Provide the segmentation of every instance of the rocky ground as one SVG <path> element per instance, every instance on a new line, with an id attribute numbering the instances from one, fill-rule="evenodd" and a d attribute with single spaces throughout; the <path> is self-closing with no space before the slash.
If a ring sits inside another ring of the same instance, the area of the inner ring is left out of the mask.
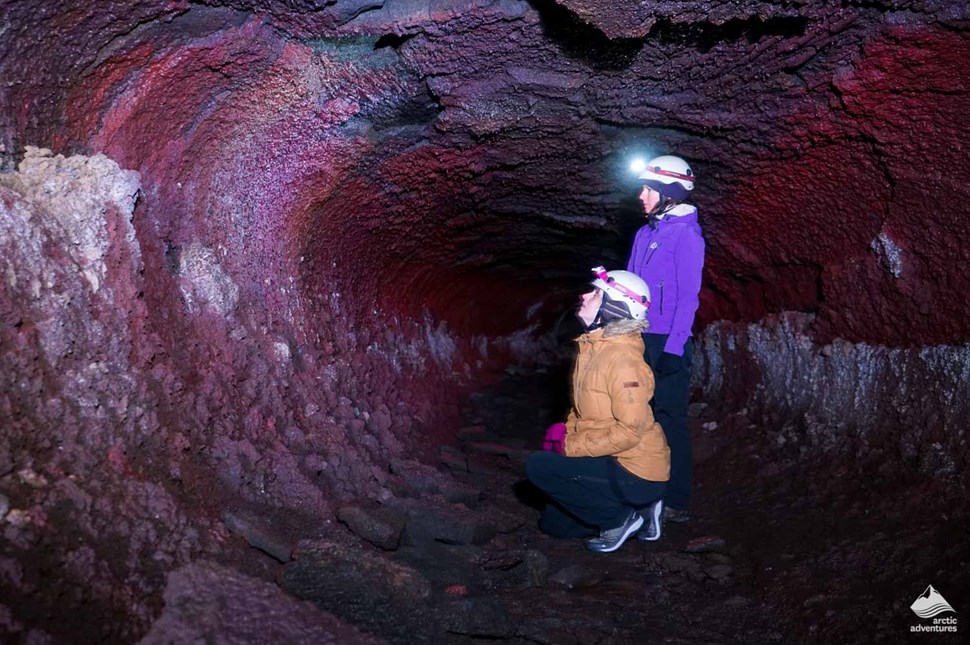
<path id="1" fill-rule="evenodd" d="M 228 517 L 231 530 L 268 555 L 263 559 L 243 550 L 241 539 L 227 545 L 226 563 L 274 585 L 323 609 L 328 620 L 339 617 L 346 632 L 336 641 L 451 642 L 498 640 L 513 643 L 676 643 L 906 642 L 917 619 L 908 606 L 931 583 L 959 610 L 967 596 L 967 510 L 959 496 L 896 472 L 883 476 L 868 464 L 825 463 L 785 451 L 743 410 L 728 414 L 697 401 L 691 408 L 696 460 L 696 501 L 689 524 L 668 524 L 658 543 L 628 542 L 620 551 L 606 556 L 585 552 L 579 540 L 553 540 L 537 532 L 538 504 L 522 477 L 522 457 L 537 446 L 544 422 L 564 406 L 557 379 L 546 373 L 512 373 L 500 383 L 472 397 L 457 446 L 442 446 L 438 466 L 403 460 L 394 464 L 397 484 L 388 498 L 346 506 L 338 512 L 339 523 L 326 523 L 312 530 L 267 517 Z M 169 642 L 172 622 L 199 623 L 198 616 L 224 612 L 224 601 L 174 620 L 171 581 L 165 610 L 146 642 Z M 935 638 L 956 640 L 959 634 L 933 634 Z M 176 582 L 199 571 L 176 575 Z"/>

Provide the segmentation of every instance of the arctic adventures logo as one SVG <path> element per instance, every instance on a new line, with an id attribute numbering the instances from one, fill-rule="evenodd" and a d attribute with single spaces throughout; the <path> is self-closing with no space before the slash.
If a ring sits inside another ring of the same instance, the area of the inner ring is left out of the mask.
<path id="1" fill-rule="evenodd" d="M 910 608 L 919 617 L 923 619 L 933 619 L 930 624 L 911 625 L 910 632 L 957 632 L 957 620 L 956 616 L 939 618 L 940 614 L 948 612 L 957 613 L 946 600 L 933 586 L 929 585 L 926 589 L 913 603 Z"/>

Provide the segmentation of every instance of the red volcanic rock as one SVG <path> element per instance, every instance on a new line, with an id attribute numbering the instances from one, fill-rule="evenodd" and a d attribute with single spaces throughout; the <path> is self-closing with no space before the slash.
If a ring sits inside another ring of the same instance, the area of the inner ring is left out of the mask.
<path id="1" fill-rule="evenodd" d="M 814 318 L 806 313 L 771 316 L 759 324 L 718 323 L 710 325 L 700 337 L 694 381 L 706 399 L 723 410 L 744 409 L 740 415 L 727 419 L 728 424 L 743 422 L 746 417 L 772 420 L 745 426 L 748 432 L 764 433 L 767 426 L 780 428 L 766 432 L 778 445 L 802 455 L 822 455 L 828 461 L 847 456 L 855 465 L 852 470 L 863 478 L 876 471 L 896 477 L 915 468 L 924 476 L 961 490 L 970 477 L 970 454 L 965 450 L 967 416 L 970 412 L 970 398 L 965 396 L 970 351 L 967 347 L 931 346 L 911 349 L 869 345 L 838 340 L 823 346 L 814 345 L 806 333 Z M 901 460 L 886 455 L 900 453 Z"/>
<path id="2" fill-rule="evenodd" d="M 375 308 L 413 318 L 425 308 L 463 335 L 504 333 L 522 324 L 522 301 L 531 303 L 545 320 L 554 315 L 582 266 L 592 262 L 622 263 L 636 216 L 621 171 L 626 153 L 674 150 L 693 161 L 700 178 L 696 194 L 709 240 L 709 264 L 701 323 L 720 316 L 748 319 L 787 309 L 819 311 L 818 335 L 888 343 L 954 342 L 960 307 L 934 308 L 933 276 L 957 263 L 946 236 L 959 248 L 963 230 L 927 236 L 929 253 L 911 247 L 904 216 L 935 191 L 960 190 L 961 155 L 951 160 L 939 131 L 949 126 L 966 85 L 952 74 L 966 54 L 963 38 L 933 25 L 958 23 L 958 12 L 924 6 L 926 18 L 894 13 L 763 3 L 619 3 L 567 0 L 528 6 L 472 2 L 462 11 L 428 11 L 409 3 L 295 4 L 287 12 L 255 2 L 229 3 L 222 9 L 175 7 L 153 14 L 127 13 L 102 35 L 108 39 L 126 19 L 151 25 L 112 39 L 110 47 L 71 49 L 78 24 L 97 25 L 51 13 L 42 23 L 62 40 L 49 48 L 38 30 L 19 30 L 5 68 L 12 81 L 0 100 L 28 111 L 10 110 L 8 150 L 34 136 L 65 146 L 90 146 L 143 173 L 154 238 L 150 264 L 168 247 L 170 263 L 186 248 L 189 258 L 222 250 L 269 307 L 293 307 L 292 291 L 301 285 L 315 316 L 335 297 L 358 314 Z M 891 311 L 901 312 L 917 336 L 859 322 Z M 828 210 L 853 211 L 839 235 L 825 235 Z M 940 180 L 910 181 L 905 168 L 939 167 Z M 77 81 L 43 85 L 53 64 Z M 926 216 L 943 223 L 952 198 Z M 896 277 L 886 263 L 908 264 L 913 268 Z M 364 298 L 345 296 L 348 280 Z M 851 309 L 862 300 L 872 303 L 864 314 Z M 406 297 L 381 297 L 389 285 Z"/>
<path id="3" fill-rule="evenodd" d="M 343 623 L 337 618 L 289 596 L 272 583 L 242 575 L 230 569 L 208 562 L 197 562 L 170 573 L 165 592 L 165 610 L 140 643 L 146 645 L 204 640 L 218 632 L 220 641 L 225 643 L 290 642 L 377 644 L 385 642 Z"/>
<path id="4" fill-rule="evenodd" d="M 819 339 L 843 338 L 896 345 L 962 342 L 967 329 L 959 320 L 965 304 L 946 295 L 954 291 L 953 278 L 963 271 L 958 250 L 970 242 L 970 231 L 956 223 L 966 184 L 956 179 L 965 160 L 960 157 L 960 119 L 961 89 L 968 86 L 956 71 L 970 53 L 965 39 L 902 26 L 867 44 L 866 53 L 853 66 L 839 69 L 833 79 L 846 113 L 812 110 L 784 116 L 792 136 L 779 138 L 779 144 L 796 152 L 788 160 L 762 159 L 736 178 L 735 199 L 728 221 L 717 225 L 718 235 L 707 271 L 709 282 L 724 294 L 736 290 L 734 310 L 744 317 L 757 318 L 767 312 L 791 309 L 819 312 L 817 330 Z M 742 279 L 760 272 L 755 289 L 744 289 Z M 858 130 L 858 136 L 848 138 L 849 130 Z M 924 105 L 927 95 L 937 98 Z"/>
<path id="5" fill-rule="evenodd" d="M 753 372 L 773 375 L 764 392 L 786 392 L 786 363 L 765 359 L 779 342 L 797 356 L 803 344 L 851 341 L 860 349 L 836 369 L 808 369 L 803 400 L 772 394 L 768 403 L 819 414 L 821 379 L 865 378 L 867 365 L 889 375 L 897 363 L 921 374 L 926 366 L 901 348 L 967 343 L 970 299 L 962 297 L 970 238 L 967 204 L 966 8 L 963 2 L 776 3 L 767 1 L 618 3 L 605 0 L 416 2 L 344 1 L 0 2 L 0 443 L 0 500 L 7 499 L 1 581 L 17 597 L 16 615 L 56 616 L 58 607 L 98 606 L 82 617 L 94 640 L 131 641 L 143 634 L 160 610 L 164 573 L 234 543 L 217 518 L 234 503 L 298 519 L 313 527 L 350 499 L 384 499 L 400 477 L 388 468 L 393 459 L 432 458 L 456 434 L 463 393 L 495 377 L 510 359 L 534 359 L 537 336 L 563 319 L 594 265 L 623 266 L 633 232 L 643 221 L 626 163 L 633 154 L 676 153 L 690 160 L 699 178 L 694 192 L 708 244 L 698 334 L 711 320 L 759 321 L 790 310 L 808 315 L 798 340 L 752 340 L 756 361 L 715 342 L 711 360 L 737 359 L 714 380 L 728 392 Z M 906 434 L 904 452 L 942 473 L 952 464 Z M 947 388 L 966 359 L 939 347 L 927 355 L 943 362 Z M 44 626 L 54 639 L 69 639 L 79 625 L 64 619 Z M 928 419 L 930 444 L 956 449 L 938 436 L 945 415 Z M 889 381 L 880 381 L 867 403 L 885 400 Z M 839 389 L 840 406 L 858 401 Z"/>
<path id="6" fill-rule="evenodd" d="M 162 256 L 161 277 L 171 292 L 147 300 L 141 246 L 131 222 L 141 190 L 137 173 L 125 171 L 105 156 L 65 158 L 29 148 L 18 173 L 0 175 L 5 286 L 2 303 L 3 386 L 0 401 L 5 419 L 0 437 L 0 483 L 11 510 L 4 515 L 15 528 L 6 534 L 22 566 L 45 566 L 59 572 L 51 596 L 74 604 L 87 592 L 111 602 L 115 612 L 110 618 L 91 612 L 83 623 L 90 634 L 126 640 L 145 629 L 154 612 L 162 571 L 183 564 L 225 538 L 213 515 L 229 502 L 284 509 L 314 519 L 330 515 L 330 496 L 376 496 L 388 478 L 389 458 L 402 454 L 404 442 L 414 443 L 412 414 L 432 421 L 455 414 L 455 402 L 446 389 L 408 404 L 402 383 L 441 379 L 439 370 L 461 360 L 447 332 L 427 330 L 425 343 L 396 358 L 397 346 L 358 339 L 345 318 L 331 319 L 346 343 L 335 364 L 324 361 L 291 330 L 275 329 L 242 294 L 240 274 L 218 252 L 196 242 Z M 33 596 L 34 580 L 21 576 L 8 580 L 36 610 L 47 611 L 48 596 Z M 424 326 L 397 326 L 395 339 L 413 339 Z M 18 489 L 11 472 L 31 473 L 32 486 Z M 318 466 L 304 469 L 299 454 L 314 451 Z M 56 636 L 63 627 L 56 622 L 48 626 Z"/>
<path id="7" fill-rule="evenodd" d="M 144 466 L 155 459 L 140 446 L 163 445 L 164 435 L 156 417 L 163 406 L 148 379 L 138 372 L 137 345 L 146 310 L 139 298 L 141 259 L 131 220 L 139 185 L 137 173 L 122 170 L 105 156 L 63 158 L 44 150 L 28 149 L 19 173 L 0 176 L 5 287 L 0 305 L 2 313 L 2 408 L 5 420 L 0 438 L 0 482 L 16 507 L 29 509 L 30 524 L 8 534 L 19 567 L 35 571 L 42 565 L 62 573 L 43 583 L 52 596 L 37 596 L 38 609 L 56 597 L 71 605 L 93 595 L 113 604 L 126 620 L 105 622 L 95 611 L 77 624 L 106 638 L 123 638 L 146 626 L 152 611 L 150 599 L 133 590 L 152 587 L 159 567 L 182 564 L 205 544 L 206 521 L 191 523 L 156 476 L 146 477 Z M 5 586 L 29 595 L 40 581 L 34 573 L 5 580 Z M 15 488 L 10 470 L 39 472 L 38 484 L 29 490 Z M 150 566 L 141 558 L 148 548 L 157 555 Z"/>
<path id="8" fill-rule="evenodd" d="M 659 21 L 668 21 L 674 23 L 704 23 L 716 25 L 755 18 L 762 20 L 779 17 L 799 16 L 798 5 L 807 3 L 790 3 L 793 7 L 787 5 L 779 6 L 773 3 L 757 2 L 698 1 L 654 2 L 629 2 L 619 3 L 608 0 L 552 0 L 555 4 L 573 14 L 579 19 L 600 31 L 609 38 L 643 38 L 649 35 L 653 26 Z"/>

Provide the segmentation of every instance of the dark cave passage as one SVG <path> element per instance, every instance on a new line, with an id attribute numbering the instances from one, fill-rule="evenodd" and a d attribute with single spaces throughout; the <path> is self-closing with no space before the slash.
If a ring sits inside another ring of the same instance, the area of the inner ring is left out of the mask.
<path id="1" fill-rule="evenodd" d="M 931 583 L 959 613 L 967 604 L 967 417 L 970 412 L 970 300 L 961 296 L 970 263 L 965 111 L 970 43 L 965 2 L 613 3 L 602 0 L 355 1 L 104 3 L 0 1 L 0 573 L 0 641 L 16 642 L 173 642 L 197 638 L 202 624 L 230 642 L 502 639 L 518 642 L 758 642 L 905 641 L 918 620 L 908 606 Z M 573 544 L 539 538 L 533 509 L 513 494 L 523 455 L 563 412 L 576 300 L 593 265 L 622 268 L 643 216 L 627 166 L 630 156 L 679 153 L 693 165 L 707 253 L 697 322 L 691 423 L 699 485 L 696 518 L 651 551 L 642 544 L 598 561 Z M 727 545 L 696 551 L 697 539 L 715 536 Z"/>

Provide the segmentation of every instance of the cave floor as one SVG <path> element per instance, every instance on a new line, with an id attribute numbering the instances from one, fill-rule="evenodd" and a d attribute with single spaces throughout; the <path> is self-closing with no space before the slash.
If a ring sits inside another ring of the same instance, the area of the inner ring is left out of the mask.
<path id="1" fill-rule="evenodd" d="M 465 410 L 470 427 L 460 446 L 473 472 L 455 474 L 482 489 L 483 501 L 524 517 L 522 527 L 491 540 L 476 563 L 503 562 L 502 553 L 540 552 L 544 557 L 545 579 L 503 585 L 486 576 L 463 585 L 469 596 L 485 599 L 474 611 L 487 616 L 496 600 L 512 624 L 477 634 L 485 638 L 542 643 L 909 642 L 911 625 L 921 623 L 908 607 L 928 584 L 945 585 L 951 600 L 967 598 L 967 507 L 961 496 L 937 481 L 904 476 L 898 468 L 879 468 L 879 454 L 865 462 L 837 450 L 809 458 L 806 450 L 778 444 L 772 431 L 743 411 L 716 411 L 714 406 L 695 405 L 691 421 L 695 469 L 695 498 L 688 524 L 666 523 L 662 539 L 654 544 L 629 540 L 620 551 L 606 555 L 585 552 L 581 540 L 553 540 L 537 531 L 538 507 L 522 494 L 524 451 L 537 448 L 547 421 L 561 417 L 563 384 L 545 373 L 513 374 L 474 396 Z M 449 634 L 459 642 L 469 638 Z"/>
<path id="2" fill-rule="evenodd" d="M 539 446 L 544 427 L 563 413 L 563 381 L 550 373 L 510 371 L 499 383 L 482 386 L 464 405 L 464 424 L 453 445 L 440 447 L 440 462 L 427 469 L 478 495 L 462 504 L 427 491 L 396 490 L 396 499 L 421 504 L 432 515 L 444 508 L 455 525 L 444 532 L 464 536 L 481 517 L 497 518 L 498 530 L 480 539 L 407 541 L 386 551 L 373 547 L 340 523 L 331 523 L 317 535 L 350 554 L 306 568 L 299 552 L 285 566 L 236 551 L 225 560 L 251 575 L 278 582 L 285 590 L 388 642 L 460 643 L 483 640 L 517 643 L 678 643 L 911 642 L 910 626 L 922 623 L 908 607 L 932 583 L 958 611 L 968 593 L 968 516 L 964 496 L 939 480 L 905 473 L 899 460 L 873 448 L 871 460 L 855 458 L 859 450 L 814 451 L 777 441 L 777 431 L 747 413 L 694 404 L 691 425 L 694 442 L 695 494 L 690 523 L 665 525 L 663 539 L 652 544 L 630 540 L 617 552 L 605 555 L 585 552 L 581 540 L 554 540 L 538 532 L 539 505 L 524 481 L 523 456 Z M 935 639 L 955 643 L 959 634 L 934 634 Z"/>
<path id="3" fill-rule="evenodd" d="M 664 643 L 791 642 L 777 609 L 767 596 L 762 573 L 770 550 L 754 550 L 725 526 L 738 520 L 738 508 L 747 504 L 752 492 L 738 490 L 731 494 L 709 497 L 708 488 L 718 489 L 724 475 L 711 460 L 725 449 L 726 433 L 706 431 L 703 426 L 711 420 L 703 416 L 691 417 L 696 473 L 696 499 L 690 523 L 665 525 L 662 539 L 654 544 L 630 540 L 618 552 L 603 555 L 585 552 L 581 540 L 559 540 L 542 535 L 536 528 L 540 510 L 523 479 L 520 447 L 526 450 L 537 448 L 547 420 L 559 418 L 566 404 L 554 389 L 563 385 L 542 374 L 514 375 L 473 398 L 468 410 L 468 423 L 486 427 L 497 444 L 511 447 L 508 457 L 484 455 L 489 466 L 487 496 L 507 497 L 504 508 L 516 507 L 528 517 L 523 527 L 510 536 L 498 536 L 518 549 L 535 549 L 547 557 L 549 578 L 543 585 L 502 591 L 498 595 L 518 627 L 517 638 L 523 642 L 564 643 Z M 462 444 L 465 452 L 474 455 L 480 450 L 474 436 Z"/>

